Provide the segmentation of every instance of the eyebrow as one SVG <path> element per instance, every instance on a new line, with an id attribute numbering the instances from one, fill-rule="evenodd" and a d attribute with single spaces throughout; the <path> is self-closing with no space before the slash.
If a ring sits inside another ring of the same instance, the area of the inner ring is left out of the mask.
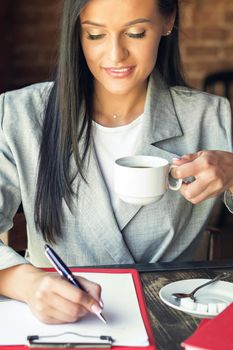
<path id="1" fill-rule="evenodd" d="M 141 23 L 151 23 L 151 21 L 147 19 L 143 18 L 139 18 L 128 22 L 123 25 L 124 26 L 130 26 Z M 93 22 L 88 20 L 84 21 L 80 24 L 87 24 L 99 27 L 105 27 L 105 25 L 100 23 Z"/>

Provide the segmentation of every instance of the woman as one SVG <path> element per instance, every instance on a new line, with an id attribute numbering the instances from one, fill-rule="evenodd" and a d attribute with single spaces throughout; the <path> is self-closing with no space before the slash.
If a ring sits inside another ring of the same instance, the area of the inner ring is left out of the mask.
<path id="1" fill-rule="evenodd" d="M 233 187 L 233 156 L 231 152 L 230 113 L 228 102 L 224 99 L 188 89 L 184 84 L 180 70 L 178 42 L 179 9 L 177 0 L 65 0 L 64 14 L 58 71 L 55 83 L 38 84 L 18 91 L 2 95 L 0 107 L 1 123 L 0 147 L 1 175 L 0 179 L 1 231 L 8 230 L 18 206 L 22 200 L 28 228 L 28 246 L 31 265 L 7 247 L 1 245 L 0 271 L 0 294 L 27 302 L 35 315 L 44 322 L 51 323 L 70 322 L 78 319 L 90 311 L 98 313 L 102 307 L 100 287 L 85 280 L 80 280 L 89 293 L 82 292 L 57 276 L 51 276 L 35 266 L 47 266 L 47 260 L 44 254 L 44 242 L 50 242 L 68 265 L 89 265 L 180 260 L 190 260 L 218 194 Z M 118 199 L 112 190 L 112 166 L 116 158 L 134 154 L 143 154 L 161 156 L 178 165 L 173 174 L 176 178 L 195 177 L 195 182 L 183 184 L 180 192 L 169 191 L 157 202 L 143 207 L 126 204 Z M 231 191 L 227 203 L 232 206 Z"/>

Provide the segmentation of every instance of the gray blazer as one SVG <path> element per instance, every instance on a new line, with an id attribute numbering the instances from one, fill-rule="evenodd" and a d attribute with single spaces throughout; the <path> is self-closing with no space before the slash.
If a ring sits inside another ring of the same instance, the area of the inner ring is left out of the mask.
<path id="1" fill-rule="evenodd" d="M 193 205 L 182 197 L 180 192 L 167 191 L 157 202 L 145 206 L 133 205 L 121 202 L 116 212 L 113 212 L 108 191 L 96 158 L 93 146 L 91 146 L 89 164 L 86 174 L 88 184 L 84 183 L 78 175 L 73 185 L 76 195 L 71 213 L 63 202 L 64 220 L 62 228 L 64 236 L 54 247 L 64 260 L 70 265 L 121 264 L 125 263 L 182 260 L 191 260 L 193 252 L 203 230 L 216 199 L 209 199 L 197 205 Z M 38 266 L 49 266 L 48 262 L 44 255 L 44 242 L 41 236 L 36 230 L 33 218 L 35 191 L 42 120 L 49 92 L 51 88 L 52 83 L 41 83 L 20 90 L 6 93 L 0 97 L 0 233 L 8 230 L 12 225 L 12 218 L 22 200 L 28 228 L 28 248 L 31 262 Z M 231 115 L 228 101 L 226 99 L 183 87 L 175 87 L 168 89 L 160 77 L 156 76 L 150 79 L 145 106 L 145 118 L 141 148 L 137 154 L 160 156 L 171 162 L 172 158 L 204 149 L 214 149 L 232 151 L 231 130 Z M 26 261 L 9 248 L 0 243 L 0 269 Z M 79 183 L 79 192 L 75 191 Z"/>

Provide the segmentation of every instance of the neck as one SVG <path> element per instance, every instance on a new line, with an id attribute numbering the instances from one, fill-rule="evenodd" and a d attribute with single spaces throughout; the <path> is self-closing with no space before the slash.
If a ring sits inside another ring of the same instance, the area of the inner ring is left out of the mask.
<path id="1" fill-rule="evenodd" d="M 143 113 L 146 96 L 147 85 L 146 83 L 143 87 L 126 95 L 112 94 L 106 90 L 104 91 L 95 88 L 94 101 L 94 115 L 93 119 L 98 123 L 104 126 L 110 127 L 124 125 L 128 124 L 131 122 Z"/>

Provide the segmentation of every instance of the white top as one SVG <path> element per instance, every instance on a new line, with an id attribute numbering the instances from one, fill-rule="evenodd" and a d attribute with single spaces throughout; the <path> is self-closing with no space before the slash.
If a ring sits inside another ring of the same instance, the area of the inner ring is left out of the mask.
<path id="1" fill-rule="evenodd" d="M 114 191 L 114 178 L 113 174 L 114 168 L 114 163 L 116 159 L 127 156 L 136 155 L 140 144 L 142 134 L 143 114 L 129 124 L 121 126 L 115 127 L 105 127 L 93 121 L 93 132 L 94 144 L 97 157 L 102 173 L 109 191 L 110 196 L 114 212 L 119 202 L 119 198 L 117 196 Z"/>

